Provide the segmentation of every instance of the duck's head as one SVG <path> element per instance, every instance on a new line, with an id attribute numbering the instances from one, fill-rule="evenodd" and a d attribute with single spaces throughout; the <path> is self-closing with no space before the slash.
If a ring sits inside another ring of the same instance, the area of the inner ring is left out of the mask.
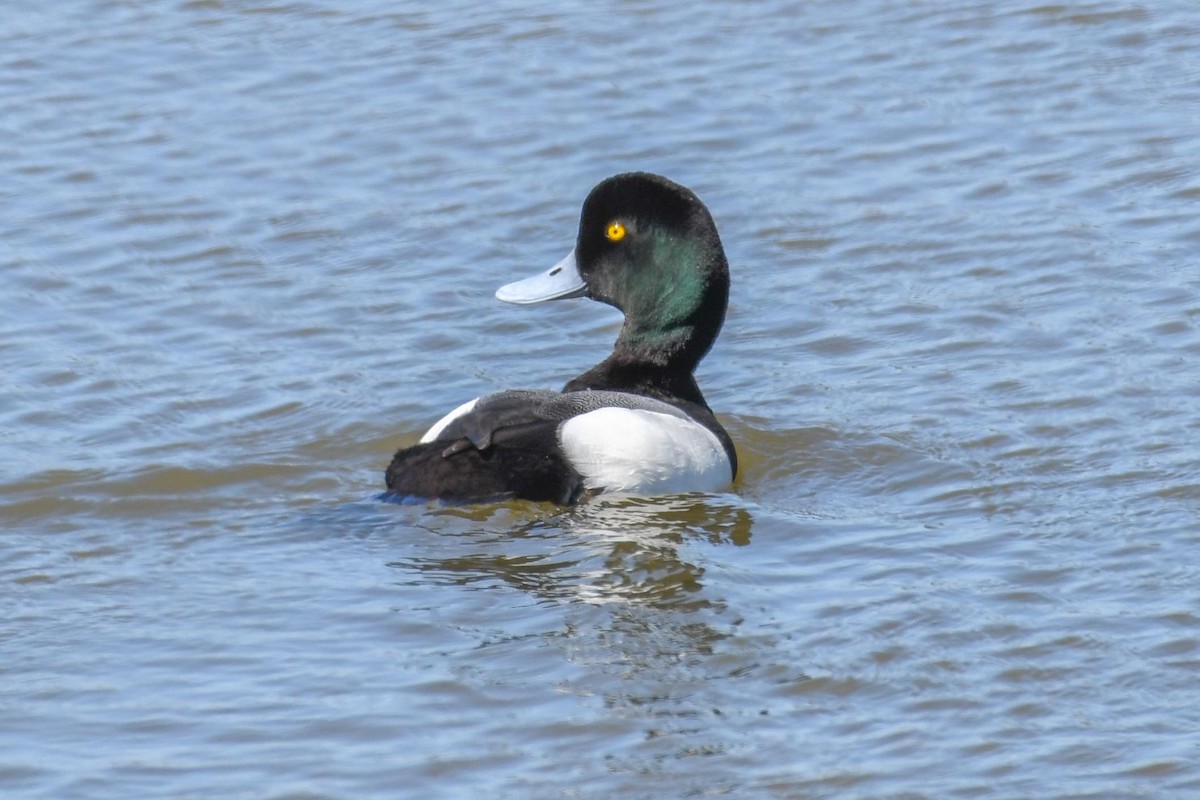
<path id="1" fill-rule="evenodd" d="M 575 249 L 547 272 L 503 287 L 495 293 L 499 300 L 521 304 L 584 296 L 612 305 L 625 313 L 625 321 L 616 350 L 655 361 L 682 360 L 693 366 L 708 351 L 722 324 L 728 299 L 729 279 L 727 262 L 715 225 L 706 207 L 690 190 L 663 177 L 646 173 L 627 173 L 608 178 L 593 189 L 583 204 Z"/>

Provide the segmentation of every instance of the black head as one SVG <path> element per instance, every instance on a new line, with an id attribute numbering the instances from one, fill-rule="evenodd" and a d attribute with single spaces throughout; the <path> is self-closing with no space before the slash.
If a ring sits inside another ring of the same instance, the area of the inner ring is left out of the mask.
<path id="1" fill-rule="evenodd" d="M 673 361 L 681 357 L 692 368 L 708 350 L 722 325 L 728 299 L 729 279 L 727 262 L 715 225 L 708 210 L 692 191 L 663 177 L 646 173 L 627 173 L 608 178 L 594 188 L 583 204 L 574 258 L 588 296 L 623 310 L 627 319 L 617 346 L 618 350 L 661 352 Z"/>

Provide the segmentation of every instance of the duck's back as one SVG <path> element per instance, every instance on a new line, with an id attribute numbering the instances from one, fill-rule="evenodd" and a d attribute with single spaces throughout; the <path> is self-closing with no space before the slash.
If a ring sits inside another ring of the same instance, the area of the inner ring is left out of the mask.
<path id="1" fill-rule="evenodd" d="M 728 484 L 735 469 L 731 442 L 707 409 L 688 403 L 673 404 L 627 392 L 590 390 L 564 393 L 534 390 L 512 390 L 483 397 L 459 407 L 433 426 L 417 446 L 397 453 L 387 471 L 387 486 L 395 494 L 463 501 L 517 498 L 572 504 L 586 493 L 602 491 L 649 493 L 714 490 Z"/>

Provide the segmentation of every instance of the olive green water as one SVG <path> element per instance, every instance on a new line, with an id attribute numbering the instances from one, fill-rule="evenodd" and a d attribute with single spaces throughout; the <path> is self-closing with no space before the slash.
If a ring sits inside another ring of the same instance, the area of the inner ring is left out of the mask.
<path id="1" fill-rule="evenodd" d="M 761 798 L 1200 797 L 1200 16 L 1190 3 L 641 3 L 459 4 L 21 1 L 6 4 L 0 42 L 0 795 L 9 798 L 646 798 L 720 796 Z M 579 203 L 596 180 L 629 168 L 658 171 L 694 189 L 714 212 L 730 258 L 735 287 L 726 328 L 698 380 L 740 447 L 742 476 L 725 495 L 606 500 L 570 510 L 523 504 L 466 509 L 387 505 L 376 500 L 389 454 L 462 400 L 506 386 L 557 386 L 606 355 L 620 321 L 613 310 L 581 301 L 518 309 L 492 300 L 494 287 L 553 264 L 572 246 Z"/>

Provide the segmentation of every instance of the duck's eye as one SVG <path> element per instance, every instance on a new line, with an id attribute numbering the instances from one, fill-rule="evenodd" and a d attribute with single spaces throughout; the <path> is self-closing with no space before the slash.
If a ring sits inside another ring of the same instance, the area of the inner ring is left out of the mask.
<path id="1" fill-rule="evenodd" d="M 606 238 L 614 242 L 622 241 L 626 234 L 626 229 L 624 225 L 618 221 L 612 221 L 607 227 L 605 231 Z"/>

